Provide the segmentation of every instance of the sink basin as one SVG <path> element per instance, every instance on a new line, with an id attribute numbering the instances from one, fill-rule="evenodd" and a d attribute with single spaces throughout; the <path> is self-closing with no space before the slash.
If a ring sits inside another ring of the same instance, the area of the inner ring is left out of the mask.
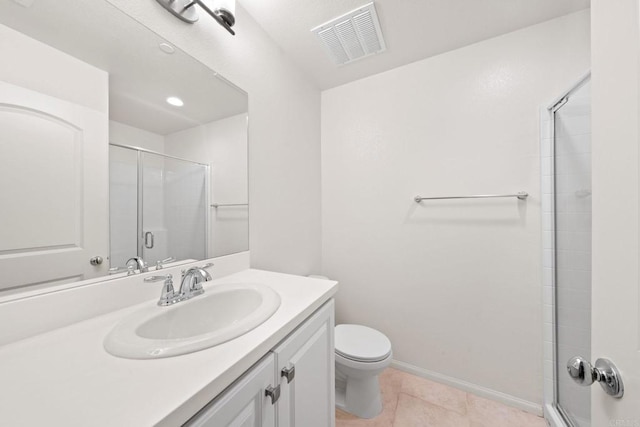
<path id="1" fill-rule="evenodd" d="M 255 283 L 227 283 L 207 288 L 205 294 L 169 307 L 151 306 L 137 311 L 117 324 L 104 340 L 104 348 L 114 356 L 136 359 L 150 359 L 175 356 L 202 350 L 228 341 L 246 333 L 263 323 L 277 310 L 280 304 L 280 295 L 267 286 Z"/>

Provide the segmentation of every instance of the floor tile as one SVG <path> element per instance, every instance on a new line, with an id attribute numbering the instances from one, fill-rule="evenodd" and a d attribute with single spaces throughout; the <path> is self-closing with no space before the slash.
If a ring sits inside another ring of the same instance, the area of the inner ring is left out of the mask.
<path id="1" fill-rule="evenodd" d="M 468 415 L 473 427 L 547 427 L 546 421 L 542 418 L 518 409 L 507 406 L 498 402 L 483 398 L 469 393 L 467 397 L 468 407 Z"/>
<path id="2" fill-rule="evenodd" d="M 336 410 L 336 427 L 547 427 L 546 421 L 542 418 L 488 399 L 484 398 L 389 367 L 379 377 L 383 403 L 383 411 L 379 416 L 372 419 L 361 419 L 340 410 Z"/>
<path id="3" fill-rule="evenodd" d="M 403 379 L 401 392 L 421 399 L 428 402 L 438 405 L 463 415 L 467 414 L 467 406 L 466 397 L 467 393 L 461 390 L 419 377 L 405 373 Z"/>
<path id="4" fill-rule="evenodd" d="M 469 421 L 467 417 L 458 413 L 415 397 L 402 393 L 399 397 L 395 420 L 392 427 L 470 427 Z"/>

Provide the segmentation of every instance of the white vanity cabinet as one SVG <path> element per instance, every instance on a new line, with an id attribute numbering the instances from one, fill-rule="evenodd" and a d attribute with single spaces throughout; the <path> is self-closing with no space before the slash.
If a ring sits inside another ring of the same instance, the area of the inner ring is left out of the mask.
<path id="1" fill-rule="evenodd" d="M 276 357 L 277 372 L 280 379 L 280 398 L 277 403 L 277 427 L 333 427 L 335 423 L 334 410 L 335 403 L 334 346 L 334 302 L 330 300 L 309 318 L 273 350 Z"/>
<path id="2" fill-rule="evenodd" d="M 190 427 L 334 427 L 334 413 L 335 392 L 334 385 L 334 347 L 333 343 L 334 323 L 334 302 L 330 299 L 262 359 L 245 373 L 232 385 L 185 424 Z"/>
<path id="3" fill-rule="evenodd" d="M 266 395 L 265 390 L 275 386 L 275 357 L 270 353 L 248 371 L 234 384 L 217 398 L 200 411 L 197 415 L 187 422 L 185 426 L 194 427 L 275 427 L 275 407 L 271 402 L 271 398 Z"/>

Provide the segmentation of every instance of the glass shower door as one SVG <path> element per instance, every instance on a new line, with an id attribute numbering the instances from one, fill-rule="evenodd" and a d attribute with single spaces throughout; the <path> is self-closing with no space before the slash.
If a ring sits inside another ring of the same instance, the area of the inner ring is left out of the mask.
<path id="1" fill-rule="evenodd" d="M 554 113 L 554 175 L 555 313 L 556 334 L 555 338 L 556 366 L 556 406 L 569 425 L 583 427 L 590 427 L 590 388 L 577 385 L 567 374 L 566 364 L 573 356 L 580 356 L 591 361 L 591 233 L 592 222 L 591 179 L 590 83 L 588 81 L 558 104 Z"/>
<path id="2" fill-rule="evenodd" d="M 142 151 L 142 180 L 141 217 L 139 243 L 139 252 L 145 261 L 152 267 L 157 261 L 173 258 L 177 260 L 198 260 L 207 258 L 207 186 L 208 166 L 197 163 Z"/>
<path id="3" fill-rule="evenodd" d="M 110 233 L 110 266 L 116 268 L 124 268 L 128 259 L 137 255 L 138 245 L 138 151 L 111 145 L 109 149 L 109 183 L 110 199 L 109 203 Z"/>

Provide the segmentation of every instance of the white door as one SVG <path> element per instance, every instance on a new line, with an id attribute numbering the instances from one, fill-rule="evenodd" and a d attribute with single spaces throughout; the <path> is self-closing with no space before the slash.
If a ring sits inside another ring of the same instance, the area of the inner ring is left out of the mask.
<path id="1" fill-rule="evenodd" d="M 0 81 L 0 194 L 0 290 L 25 285 L 72 282 L 106 274 L 108 263 L 108 119 L 106 115 L 91 109 Z M 101 256 L 105 261 L 99 265 L 91 265 L 90 258 Z"/>
<path id="2" fill-rule="evenodd" d="M 614 362 L 620 371 L 624 385 L 624 396 L 618 400 L 608 396 L 597 383 L 591 386 L 592 427 L 640 427 L 640 301 L 638 267 L 639 261 L 639 149 L 639 91 L 640 69 L 638 64 L 640 44 L 638 0 L 592 0 L 592 112 L 593 222 L 592 347 L 592 359 L 607 358 Z"/>

